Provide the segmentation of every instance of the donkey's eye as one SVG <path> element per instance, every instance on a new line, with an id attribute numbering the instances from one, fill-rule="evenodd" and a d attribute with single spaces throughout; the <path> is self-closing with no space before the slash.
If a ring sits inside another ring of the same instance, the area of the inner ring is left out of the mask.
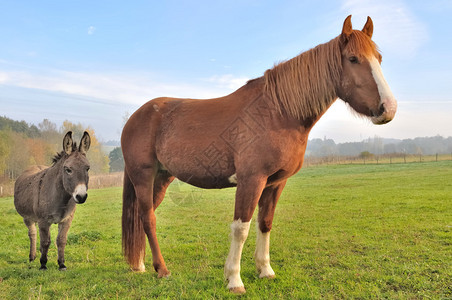
<path id="1" fill-rule="evenodd" d="M 70 168 L 66 167 L 64 169 L 67 174 L 70 175 L 72 174 L 72 170 Z"/>
<path id="2" fill-rule="evenodd" d="M 90 167 L 86 167 L 86 168 L 87 173 L 90 169 Z"/>
<path id="3" fill-rule="evenodd" d="M 357 57 L 355 56 L 351 56 L 350 58 L 349 56 L 349 60 L 352 64 L 356 64 L 360 62 L 359 61 Z"/>

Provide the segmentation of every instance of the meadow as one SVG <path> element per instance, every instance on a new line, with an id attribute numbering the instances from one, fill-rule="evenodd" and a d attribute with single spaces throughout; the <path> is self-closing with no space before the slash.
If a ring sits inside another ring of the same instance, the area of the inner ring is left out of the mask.
<path id="1" fill-rule="evenodd" d="M 239 298 L 250 299 L 354 299 L 452 299 L 452 161 L 433 162 L 398 164 L 334 165 L 303 168 L 301 172 L 290 179 L 278 203 L 271 238 L 270 256 L 277 277 L 272 280 L 258 278 L 253 259 L 255 243 L 255 227 L 253 223 L 242 257 L 242 278 L 248 293 Z M 149 249 L 147 249 L 147 273 L 135 274 L 130 271 L 121 254 L 121 188 L 90 189 L 87 203 L 78 206 L 69 234 L 66 256 L 67 271 L 58 271 L 56 245 L 50 245 L 48 271 L 39 271 L 39 259 L 29 264 L 27 230 L 14 208 L 12 197 L 0 198 L 0 299 L 146 299 L 157 297 L 172 299 L 234 299 L 239 297 L 228 293 L 223 276 L 223 267 L 229 248 L 229 226 L 232 221 L 235 189 L 202 190 L 174 181 L 161 206 L 157 209 L 158 235 L 161 249 L 172 275 L 167 279 L 158 279 L 152 268 Z M 56 224 L 52 228 L 52 239 L 56 238 L 57 228 Z"/>

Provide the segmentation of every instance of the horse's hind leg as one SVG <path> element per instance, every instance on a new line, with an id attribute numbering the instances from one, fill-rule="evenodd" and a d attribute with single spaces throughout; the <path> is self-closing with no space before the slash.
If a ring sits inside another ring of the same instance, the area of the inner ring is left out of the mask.
<path id="1" fill-rule="evenodd" d="M 276 205 L 280 195 L 286 183 L 286 180 L 278 185 L 269 187 L 264 190 L 259 201 L 259 207 L 257 229 L 257 234 L 255 256 L 256 265 L 260 278 L 274 278 L 275 274 L 270 264 L 269 248 L 270 246 L 270 232 L 272 225 Z"/>
<path id="2" fill-rule="evenodd" d="M 67 241 L 67 234 L 69 229 L 71 225 L 74 214 L 72 214 L 69 218 L 65 220 L 65 221 L 58 224 L 58 233 L 56 241 L 58 250 L 58 260 L 59 270 L 62 271 L 66 270 L 64 254 L 65 248 Z"/>
<path id="3" fill-rule="evenodd" d="M 163 200 L 167 189 L 169 185 L 174 179 L 175 177 L 170 174 L 166 171 L 159 171 L 156 176 L 154 183 L 153 196 L 153 204 L 154 210 L 156 210 Z"/>
<path id="4" fill-rule="evenodd" d="M 40 250 L 41 254 L 40 261 L 41 265 L 40 270 L 45 270 L 48 268 L 46 267 L 47 261 L 47 255 L 51 242 L 50 229 L 50 225 L 52 225 L 44 221 L 40 221 L 42 222 L 38 222 L 39 227 L 40 239 Z"/>
<path id="5" fill-rule="evenodd" d="M 143 226 L 143 228 L 148 238 L 148 239 L 152 253 L 153 263 L 154 268 L 158 273 L 158 277 L 166 277 L 170 275 L 170 273 L 167 268 L 161 253 L 156 233 L 156 221 L 154 201 L 153 197 L 154 195 L 154 184 L 156 177 L 153 170 L 149 168 L 138 171 L 133 175 L 138 175 L 131 181 L 134 182 L 135 190 L 139 207 L 139 213 Z M 158 203 L 159 199 L 156 199 Z"/>
<path id="6" fill-rule="evenodd" d="M 37 231 L 35 222 L 27 219 L 24 219 L 24 222 L 28 229 L 28 234 L 30 242 L 29 261 L 31 262 L 35 260 L 36 256 L 36 249 Z"/>

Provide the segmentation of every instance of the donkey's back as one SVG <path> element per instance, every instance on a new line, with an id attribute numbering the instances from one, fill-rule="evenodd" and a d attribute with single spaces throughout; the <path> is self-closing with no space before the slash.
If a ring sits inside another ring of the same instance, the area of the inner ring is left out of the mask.
<path id="1" fill-rule="evenodd" d="M 40 180 L 43 175 L 45 171 L 48 167 L 39 165 L 41 166 L 33 166 L 29 168 L 25 171 L 19 176 L 15 183 L 14 192 L 14 201 L 15 207 L 17 211 L 21 216 L 25 218 L 31 219 L 36 222 L 37 218 L 35 212 L 38 197 Z"/>

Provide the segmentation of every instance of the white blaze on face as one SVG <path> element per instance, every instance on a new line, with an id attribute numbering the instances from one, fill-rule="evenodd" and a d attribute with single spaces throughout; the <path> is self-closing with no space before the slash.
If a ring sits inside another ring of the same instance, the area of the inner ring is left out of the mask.
<path id="1" fill-rule="evenodd" d="M 77 185 L 73 192 L 72 196 L 76 202 L 77 203 L 79 203 L 77 196 L 81 197 L 82 198 L 86 198 L 87 192 L 87 188 L 85 184 L 81 184 Z"/>
<path id="2" fill-rule="evenodd" d="M 377 85 L 380 97 L 380 105 L 383 104 L 385 109 L 385 111 L 382 116 L 372 118 L 372 121 L 377 124 L 384 121 L 388 122 L 393 119 L 394 116 L 397 109 L 397 103 L 393 94 L 390 88 L 383 75 L 382 69 L 378 60 L 374 57 L 369 59 L 372 74 Z"/>

